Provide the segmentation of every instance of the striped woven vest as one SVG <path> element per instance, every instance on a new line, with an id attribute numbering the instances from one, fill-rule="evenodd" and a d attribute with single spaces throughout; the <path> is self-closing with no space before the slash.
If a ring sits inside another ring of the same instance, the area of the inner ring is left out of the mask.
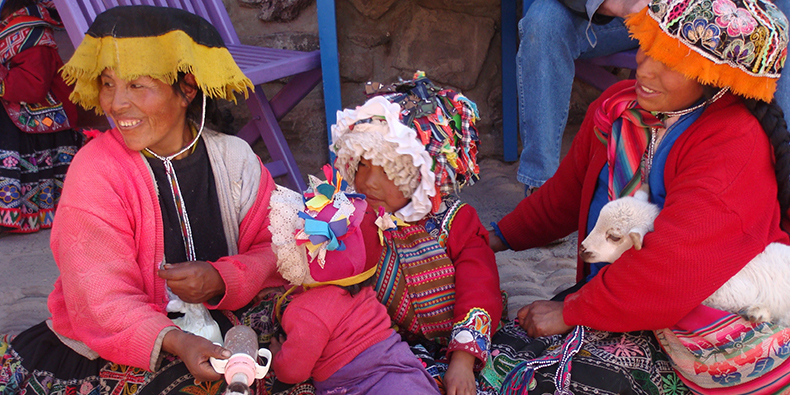
<path id="1" fill-rule="evenodd" d="M 389 231 L 377 269 L 375 289 L 379 300 L 387 307 L 389 315 L 400 328 L 414 334 L 420 334 L 429 339 L 442 338 L 449 339 L 454 321 L 455 281 L 455 269 L 440 240 L 446 240 L 451 221 L 461 204 L 455 202 L 439 220 L 429 222 L 428 227 L 442 230 L 436 235 L 431 235 L 423 224 L 416 224 Z M 433 226 L 437 221 L 439 226 Z"/>

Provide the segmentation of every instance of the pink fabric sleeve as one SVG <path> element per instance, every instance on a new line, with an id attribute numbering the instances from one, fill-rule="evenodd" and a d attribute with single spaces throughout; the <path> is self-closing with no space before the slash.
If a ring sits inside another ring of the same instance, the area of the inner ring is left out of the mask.
<path id="1" fill-rule="evenodd" d="M 207 305 L 211 308 L 235 310 L 247 305 L 261 289 L 270 287 L 283 286 L 287 283 L 276 270 L 276 256 L 272 250 L 271 243 L 271 234 L 268 229 L 269 221 L 269 200 L 272 192 L 276 186 L 271 176 L 264 166 L 259 162 L 261 169 L 261 179 L 255 202 L 243 220 L 240 226 L 238 250 L 240 254 L 221 258 L 212 264 L 220 273 L 225 283 L 226 293 L 216 306 Z"/>
<path id="2" fill-rule="evenodd" d="M 297 296 L 284 312 L 282 321 L 283 329 L 287 335 L 287 340 L 283 343 L 280 352 L 273 359 L 273 368 L 279 380 L 285 383 L 294 384 L 304 381 L 310 377 L 314 368 L 330 339 L 331 331 L 318 316 L 309 310 L 300 307 L 299 299 Z"/>

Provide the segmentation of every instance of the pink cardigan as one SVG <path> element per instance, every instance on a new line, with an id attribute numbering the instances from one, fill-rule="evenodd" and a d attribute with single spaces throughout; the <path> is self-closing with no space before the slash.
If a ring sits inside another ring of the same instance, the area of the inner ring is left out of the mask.
<path id="1" fill-rule="evenodd" d="M 72 343 L 82 343 L 103 358 L 116 363 L 154 370 L 159 356 L 162 330 L 175 324 L 165 314 L 167 300 L 164 281 L 156 275 L 164 256 L 162 221 L 156 187 L 147 164 L 140 153 L 128 149 L 118 131 L 114 129 L 96 138 L 79 151 L 69 168 L 51 236 L 51 248 L 61 273 L 48 300 L 53 330 L 62 337 L 78 341 L 65 343 L 76 349 Z M 239 253 L 212 263 L 222 276 L 228 291 L 218 305 L 208 307 L 233 310 L 244 307 L 262 288 L 286 284 L 276 271 L 276 258 L 271 249 L 271 235 L 268 229 L 268 201 L 275 184 L 248 145 L 238 138 L 205 131 L 204 136 L 215 176 L 221 207 L 223 193 L 229 197 L 232 215 L 223 210 L 223 223 L 229 224 L 228 218 L 238 217 L 238 229 L 226 230 L 238 243 L 228 243 L 232 250 L 238 249 Z M 242 207 L 249 207 L 246 216 Z"/>

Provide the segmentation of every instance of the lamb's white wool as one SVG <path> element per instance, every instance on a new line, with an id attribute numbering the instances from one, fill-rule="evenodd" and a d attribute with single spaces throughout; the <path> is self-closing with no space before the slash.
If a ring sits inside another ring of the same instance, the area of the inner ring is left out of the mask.
<path id="1" fill-rule="evenodd" d="M 790 246 L 777 243 L 772 243 L 706 300 L 702 303 L 710 307 L 742 315 L 750 321 L 761 322 L 771 321 L 782 326 L 790 326 L 790 285 Z M 582 243 L 580 254 L 585 262 L 613 262 L 632 246 L 640 248 L 645 234 L 653 229 L 653 223 L 659 212 L 658 207 L 646 201 L 646 196 L 637 192 L 636 197 L 625 197 L 607 203 L 602 209 L 595 227 Z"/>
<path id="2" fill-rule="evenodd" d="M 790 267 L 790 246 L 778 243 L 772 243 L 767 246 L 765 250 L 749 262 L 746 266 L 703 302 L 705 305 L 722 310 L 741 314 L 751 321 L 758 322 L 770 321 L 782 326 L 790 326 Z"/>
<path id="3" fill-rule="evenodd" d="M 641 248 L 642 239 L 647 232 L 653 230 L 653 223 L 660 210 L 657 206 L 647 201 L 647 193 L 638 190 L 634 197 L 624 197 L 607 203 L 602 209 L 596 224 L 594 228 L 582 243 L 581 256 L 585 262 L 612 262 L 621 256 L 625 251 L 635 245 L 637 249 Z"/>

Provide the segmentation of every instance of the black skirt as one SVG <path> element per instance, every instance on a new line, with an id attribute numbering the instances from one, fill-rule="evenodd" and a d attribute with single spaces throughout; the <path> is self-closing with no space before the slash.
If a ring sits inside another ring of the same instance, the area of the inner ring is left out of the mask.
<path id="1" fill-rule="evenodd" d="M 44 322 L 32 327 L 16 336 L 9 344 L 0 340 L 0 352 L 4 352 L 0 374 L 0 394 L 50 395 L 56 394 L 73 395 L 126 395 L 183 394 L 199 395 L 218 394 L 225 392 L 226 384 L 224 380 L 209 382 L 196 382 L 184 363 L 177 357 L 166 353 L 159 369 L 153 373 L 139 368 L 116 364 L 103 359 L 91 360 L 77 353 L 60 341 Z M 234 312 L 211 311 L 213 317 L 218 323 L 223 334 L 234 325 L 243 324 L 251 327 L 259 334 L 259 347 L 267 347 L 272 335 L 280 328 L 275 322 L 273 311 L 277 300 L 281 293 L 272 293 L 263 298 L 260 302 Z M 263 380 L 257 380 L 251 389 L 253 394 L 309 395 L 315 393 L 313 385 L 308 382 L 292 386 L 277 381 L 272 371 Z"/>

